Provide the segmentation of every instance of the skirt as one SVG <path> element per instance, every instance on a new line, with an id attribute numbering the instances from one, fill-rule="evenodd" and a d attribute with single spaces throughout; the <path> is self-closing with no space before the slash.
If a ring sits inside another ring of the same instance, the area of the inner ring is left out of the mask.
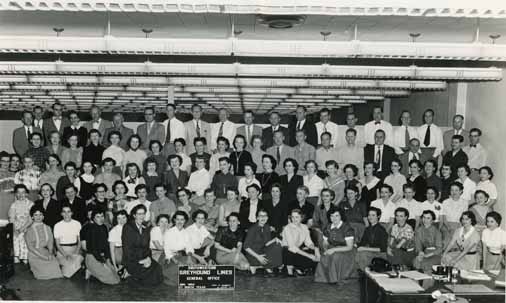
<path id="1" fill-rule="evenodd" d="M 178 285 L 179 275 L 178 270 L 179 266 L 183 265 L 187 265 L 196 264 L 197 262 L 191 257 L 189 256 L 177 255 L 171 258 L 177 260 L 178 264 L 177 266 L 173 261 L 169 262 L 163 262 L 162 270 L 163 272 L 163 276 L 168 284 L 171 285 Z M 163 254 L 163 257 L 162 262 L 164 258 L 165 259 Z"/>
<path id="2" fill-rule="evenodd" d="M 416 252 L 415 249 L 408 251 L 404 249 L 392 248 L 392 254 L 394 255 L 388 255 L 388 261 L 393 265 L 403 265 L 410 266 L 410 268 L 413 264 L 413 260 L 416 256 Z"/>
<path id="3" fill-rule="evenodd" d="M 123 257 L 123 252 L 122 247 L 115 247 L 113 252 L 116 264 L 117 266 L 122 265 Z"/>
<path id="4" fill-rule="evenodd" d="M 388 255 L 384 252 L 364 251 L 357 251 L 355 257 L 355 265 L 357 270 L 359 270 L 364 271 L 366 267 L 370 266 L 371 265 L 371 261 L 375 258 L 382 258 L 386 260 Z"/>
<path id="5" fill-rule="evenodd" d="M 461 270 L 472 270 L 479 269 L 479 256 L 476 252 L 475 254 L 468 254 L 462 257 L 458 262 L 454 264 L 454 268 L 455 267 Z M 459 251 L 452 251 L 442 256 L 441 263 L 444 264 L 448 264 L 458 256 L 459 256 L 461 252 Z"/>
<path id="6" fill-rule="evenodd" d="M 483 266 L 483 270 L 499 270 L 501 269 L 501 265 L 502 255 L 500 254 L 495 255 L 490 253 L 487 248 L 482 248 L 485 249 L 486 258 L 484 261 Z"/>
<path id="7" fill-rule="evenodd" d="M 443 242 L 443 248 L 446 248 L 450 242 L 452 238 L 454 233 L 461 225 L 459 222 L 447 222 L 447 225 L 443 225 L 441 229 Z M 448 225 L 449 227 L 446 226 Z"/>
<path id="8" fill-rule="evenodd" d="M 221 265 L 233 265 L 238 269 L 245 270 L 249 267 L 249 263 L 248 260 L 243 253 L 239 252 L 240 253 L 228 253 L 220 250 L 216 250 L 216 262 Z"/>
<path id="9" fill-rule="evenodd" d="M 28 259 L 31 271 L 36 279 L 43 280 L 52 279 L 63 278 L 63 276 L 59 266 L 58 262 L 55 257 L 51 260 L 46 260 L 42 259 L 38 256 L 29 251 L 28 252 Z M 44 255 L 49 254 L 49 250 L 45 249 L 38 249 Z M 44 252 L 41 251 L 44 250 Z"/>
<path id="10" fill-rule="evenodd" d="M 417 257 L 414 258 L 413 263 L 413 267 L 416 269 L 423 270 L 423 272 L 427 274 L 431 274 L 433 265 L 437 265 L 441 264 L 441 255 L 435 255 L 428 258 L 425 258 L 421 261 L 419 261 Z"/>
<path id="11" fill-rule="evenodd" d="M 350 222 L 350 226 L 353 228 L 354 232 L 354 242 L 356 243 L 360 243 L 362 237 L 365 230 L 365 224 L 361 223 L 354 222 Z"/>
<path id="12" fill-rule="evenodd" d="M 164 256 L 164 251 L 162 250 L 151 249 L 151 251 L 152 259 L 153 259 L 160 264 L 162 260 L 163 262 L 162 255 Z"/>
<path id="13" fill-rule="evenodd" d="M 85 262 L 87 269 L 91 274 L 93 276 L 101 282 L 105 284 L 112 285 L 118 284 L 120 282 L 120 278 L 116 272 L 116 270 L 110 265 L 106 263 L 102 263 L 96 260 L 96 258 L 91 254 L 86 254 Z"/>
<path id="14" fill-rule="evenodd" d="M 159 263 L 154 260 L 151 261 L 150 267 L 146 268 L 142 265 L 137 262 L 140 260 L 132 260 L 125 265 L 128 272 L 131 276 L 132 280 L 134 280 L 140 284 L 144 286 L 149 286 L 162 284 L 163 280 L 163 276 L 162 269 Z"/>
<path id="15" fill-rule="evenodd" d="M 79 254 L 74 253 L 76 246 L 60 246 L 64 251 L 72 254 L 68 259 L 59 252 L 57 254 L 57 258 L 59 265 L 60 263 L 62 273 L 64 277 L 69 278 L 73 276 L 81 267 L 83 261 L 83 257 Z"/>
<path id="16" fill-rule="evenodd" d="M 330 255 L 323 254 L 316 268 L 314 281 L 321 283 L 336 283 L 351 277 L 354 271 L 354 262 L 355 254 L 354 250 L 343 252 L 336 252 Z"/>
<path id="17" fill-rule="evenodd" d="M 288 250 L 288 247 L 283 247 L 283 263 L 288 266 L 293 266 L 298 269 L 313 269 L 315 268 L 317 263 L 310 259 L 305 256 L 295 253 L 292 252 Z M 311 251 L 305 251 L 312 254 L 314 254 L 314 250 L 309 250 Z"/>
<path id="18" fill-rule="evenodd" d="M 278 243 L 274 243 L 266 247 L 263 247 L 260 251 L 256 251 L 257 254 L 264 254 L 268 260 L 267 264 L 262 264 L 255 258 L 249 254 L 245 255 L 250 265 L 250 266 L 267 268 L 267 269 L 279 267 L 283 264 L 282 259 L 282 246 Z"/>

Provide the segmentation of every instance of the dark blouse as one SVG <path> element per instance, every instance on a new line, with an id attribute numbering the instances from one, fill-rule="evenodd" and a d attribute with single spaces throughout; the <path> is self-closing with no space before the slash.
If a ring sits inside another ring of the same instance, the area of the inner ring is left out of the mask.
<path id="1" fill-rule="evenodd" d="M 314 209 L 315 207 L 310 203 L 306 201 L 302 207 L 300 206 L 299 202 L 296 200 L 290 203 L 288 207 L 288 215 L 290 215 L 291 211 L 295 209 L 299 209 L 302 211 L 303 215 L 302 222 L 303 224 L 307 224 L 308 220 L 313 218 Z"/>
<path id="2" fill-rule="evenodd" d="M 273 235 L 271 231 L 270 227 L 267 223 L 263 227 L 259 227 L 258 223 L 251 226 L 248 230 L 244 243 L 244 249 L 251 248 L 254 252 L 259 253 L 263 252 L 264 247 L 267 242 L 273 239 Z"/>
<path id="3" fill-rule="evenodd" d="M 360 242 L 359 247 L 363 247 L 380 248 L 380 252 L 386 252 L 388 244 L 388 235 L 384 227 L 378 223 L 373 226 L 366 227 Z"/>
<path id="4" fill-rule="evenodd" d="M 132 268 L 136 268 L 140 267 L 138 261 L 146 258 L 151 256 L 150 241 L 150 230 L 142 226 L 142 235 L 134 221 L 130 221 L 123 226 L 122 235 L 123 254 L 124 262 L 127 267 L 132 266 Z M 131 270 L 129 267 L 128 269 L 129 273 Z"/>
<path id="5" fill-rule="evenodd" d="M 83 163 L 86 161 L 90 161 L 93 165 L 97 166 L 101 166 L 102 158 L 105 147 L 101 145 L 100 144 L 96 146 L 90 143 L 90 144 L 83 148 Z"/>
<path id="6" fill-rule="evenodd" d="M 269 225 L 275 228 L 275 234 L 277 235 L 281 234 L 283 227 L 288 224 L 288 204 L 286 200 L 282 199 L 274 206 L 272 199 L 267 200 L 263 200 L 263 207 L 267 210 L 269 217 Z"/>
<path id="7" fill-rule="evenodd" d="M 370 207 L 371 202 L 379 198 L 377 195 L 377 191 L 378 191 L 382 184 L 382 183 L 381 179 L 374 187 L 370 189 L 364 184 L 362 188 L 361 195 L 361 200 L 366 206 L 366 208 Z"/>
<path id="8" fill-rule="evenodd" d="M 201 156 L 204 158 L 205 162 L 205 167 L 209 172 L 210 166 L 210 161 L 211 155 L 207 153 L 204 152 Z M 197 170 L 197 169 L 195 165 L 196 158 L 198 154 L 196 152 L 189 155 L 190 158 L 192 163 L 191 168 L 191 172 L 193 172 Z"/>
<path id="9" fill-rule="evenodd" d="M 442 202 L 450 197 L 450 186 L 455 180 L 452 178 L 450 177 L 446 179 L 442 178 L 441 179 L 441 183 L 442 185 L 441 189 L 441 193 L 439 201 Z"/>
<path id="10" fill-rule="evenodd" d="M 296 200 L 296 192 L 298 187 L 304 185 L 303 177 L 300 175 L 295 174 L 291 179 L 289 182 L 288 179 L 287 175 L 281 175 L 280 177 L 280 181 L 282 188 L 282 199 L 286 200 L 287 201 L 291 201 Z"/>
<path id="11" fill-rule="evenodd" d="M 172 169 L 163 173 L 163 183 L 167 188 L 167 192 L 170 194 L 175 194 L 178 188 L 183 188 L 187 186 L 189 178 L 187 171 L 179 170 L 179 178 L 178 176 L 177 178 Z"/>
<path id="12" fill-rule="evenodd" d="M 231 152 L 229 158 L 233 168 L 235 177 L 236 176 L 244 176 L 244 165 L 248 163 L 252 163 L 253 161 L 251 155 L 248 151 L 244 150 L 242 152 L 238 152 L 234 151 Z"/>
<path id="13" fill-rule="evenodd" d="M 64 175 L 58 179 L 56 187 L 56 194 L 57 200 L 61 201 L 62 200 L 65 198 L 64 187 L 68 185 L 72 184 L 74 183 L 70 181 L 67 175 Z"/>
<path id="14" fill-rule="evenodd" d="M 354 237 L 355 233 L 353 229 L 347 222 L 343 222 L 341 226 L 338 228 L 331 228 L 331 224 L 329 224 L 325 230 L 323 232 L 324 236 L 326 236 L 330 247 L 346 246 L 346 242 L 345 238 L 348 237 Z"/>
<path id="15" fill-rule="evenodd" d="M 34 206 L 39 207 L 43 209 L 44 209 L 44 222 L 47 225 L 52 229 L 53 229 L 55 224 L 62 220 L 61 213 L 61 203 L 53 199 L 50 200 L 46 208 L 43 207 L 43 199 L 41 199 L 34 202 Z"/>
<path id="16" fill-rule="evenodd" d="M 407 184 L 411 185 L 415 188 L 415 192 L 414 199 L 420 202 L 422 202 L 426 200 L 426 192 L 427 184 L 425 179 L 420 175 L 421 176 L 416 177 L 415 180 L 411 181 L 411 179 L 407 177 Z"/>
<path id="17" fill-rule="evenodd" d="M 441 193 L 442 187 L 442 182 L 440 178 L 436 175 L 434 174 L 429 177 L 425 179 L 427 187 L 435 187 L 439 193 Z M 422 202 L 424 201 L 420 201 L 418 202 Z"/>
<path id="18" fill-rule="evenodd" d="M 364 224 L 364 222 L 363 218 L 368 216 L 367 215 L 367 208 L 364 202 L 360 201 L 356 201 L 352 208 L 350 203 L 345 199 L 338 206 L 338 208 L 343 210 L 347 220 L 347 222 L 358 223 Z"/>
<path id="19" fill-rule="evenodd" d="M 256 178 L 260 183 L 263 196 L 261 196 L 265 199 L 266 198 L 270 198 L 272 185 L 276 183 L 280 183 L 280 179 L 279 175 L 275 172 L 267 173 L 263 172 L 265 173 L 256 174 Z"/>
<path id="20" fill-rule="evenodd" d="M 231 231 L 229 227 L 220 227 L 217 232 L 215 239 L 215 241 L 224 247 L 228 249 L 231 249 L 236 248 L 238 243 L 244 241 L 245 234 L 243 230 L 239 228 L 235 231 Z"/>
<path id="21" fill-rule="evenodd" d="M 328 213 L 329 211 L 334 209 L 336 207 L 332 204 L 330 204 L 328 211 L 325 207 L 323 203 L 322 203 L 314 209 L 313 218 L 313 227 L 319 229 L 323 231 L 328 226 L 329 222 Z"/>
<path id="22" fill-rule="evenodd" d="M 211 187 L 214 191 L 216 195 L 217 198 L 226 198 L 227 196 L 227 190 L 229 187 L 234 188 L 236 189 L 238 185 L 237 177 L 233 175 L 230 173 L 224 174 L 220 171 L 218 171 L 213 177 L 212 184 L 211 182 Z"/>
<path id="23" fill-rule="evenodd" d="M 78 147 L 82 147 L 86 146 L 86 143 L 88 139 L 88 133 L 86 128 L 84 127 L 79 127 L 78 129 L 74 129 L 70 126 L 68 126 L 64 128 L 62 138 L 62 143 L 65 147 L 69 147 L 68 138 L 69 138 L 73 135 L 76 135 L 78 138 Z"/>
<path id="24" fill-rule="evenodd" d="M 87 201 L 93 197 L 95 191 L 94 184 L 93 182 L 90 183 L 86 182 L 80 175 L 79 179 L 80 181 L 80 185 L 79 196 L 86 201 Z"/>
<path id="25" fill-rule="evenodd" d="M 157 173 L 161 176 L 166 171 L 168 166 L 167 159 L 168 158 L 161 154 L 157 155 L 151 155 L 144 161 L 143 166 L 143 171 L 147 171 L 147 160 L 152 159 L 153 159 L 156 161 L 157 165 Z"/>
<path id="26" fill-rule="evenodd" d="M 155 186 L 162 183 L 162 176 L 160 175 L 153 176 L 149 176 L 146 174 L 144 174 L 143 177 L 144 178 L 147 190 L 147 200 L 152 202 L 153 201 L 157 199 L 158 199 L 155 193 Z"/>
<path id="27" fill-rule="evenodd" d="M 86 237 L 86 245 L 87 253 L 93 255 L 97 261 L 103 263 L 111 257 L 110 252 L 108 238 L 108 228 L 104 225 L 99 225 L 92 223 L 88 225 L 88 229 Z"/>
<path id="28" fill-rule="evenodd" d="M 346 180 L 344 181 L 345 183 L 344 191 L 346 195 L 346 188 L 354 186 L 358 188 L 361 188 L 360 183 L 360 181 L 356 179 L 351 179 L 353 180 Z"/>

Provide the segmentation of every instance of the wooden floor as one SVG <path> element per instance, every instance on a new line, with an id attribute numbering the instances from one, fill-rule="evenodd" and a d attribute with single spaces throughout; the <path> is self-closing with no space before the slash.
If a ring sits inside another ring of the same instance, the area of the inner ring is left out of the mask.
<path id="1" fill-rule="evenodd" d="M 127 281 L 115 286 L 104 285 L 93 279 L 86 281 L 80 271 L 71 279 L 62 279 L 43 281 L 34 279 L 29 269 L 23 265 L 16 265 L 16 274 L 5 286 L 15 289 L 22 300 L 52 300 L 91 301 L 220 301 L 237 302 L 241 301 L 272 302 L 322 302 L 359 303 L 359 289 L 358 280 L 351 280 L 348 284 L 341 286 L 317 283 L 313 283 L 313 277 L 307 277 L 287 278 L 283 277 L 265 278 L 261 275 L 252 277 L 243 273 L 236 275 L 236 291 L 200 290 L 179 290 L 175 287 L 163 284 L 155 288 L 143 288 Z"/>

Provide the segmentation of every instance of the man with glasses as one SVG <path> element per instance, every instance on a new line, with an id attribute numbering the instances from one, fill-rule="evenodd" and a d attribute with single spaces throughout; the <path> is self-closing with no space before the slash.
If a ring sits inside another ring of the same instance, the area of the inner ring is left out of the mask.
<path id="1" fill-rule="evenodd" d="M 153 140 L 156 140 L 160 142 L 165 142 L 165 130 L 162 124 L 155 121 L 155 117 L 156 113 L 154 107 L 148 107 L 144 109 L 144 115 L 146 123 L 142 124 L 137 127 L 137 133 L 140 137 L 142 142 L 142 148 L 146 150 L 149 149 L 150 142 Z"/>

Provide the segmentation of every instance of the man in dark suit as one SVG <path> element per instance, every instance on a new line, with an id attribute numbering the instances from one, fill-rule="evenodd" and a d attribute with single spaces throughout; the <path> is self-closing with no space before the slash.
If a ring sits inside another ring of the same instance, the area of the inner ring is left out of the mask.
<path id="1" fill-rule="evenodd" d="M 375 169 L 376 167 L 375 175 L 382 180 L 390 173 L 391 162 L 395 159 L 397 159 L 397 156 L 393 147 L 384 144 L 386 135 L 383 130 L 380 129 L 376 131 L 374 136 L 375 144 L 367 144 L 364 148 L 364 162 L 371 162 L 375 163 Z"/>
<path id="2" fill-rule="evenodd" d="M 452 139 L 454 135 L 461 135 L 464 139 L 463 146 L 467 146 L 469 143 L 469 132 L 464 129 L 463 128 L 464 117 L 462 115 L 458 114 L 453 117 L 453 128 L 444 132 L 443 134 L 444 150 L 444 155 L 447 152 L 452 150 Z"/>
<path id="3" fill-rule="evenodd" d="M 122 113 L 118 113 L 114 115 L 113 120 L 113 126 L 109 128 L 106 129 L 102 139 L 103 143 L 102 143 L 105 147 L 109 147 L 111 145 L 108 141 L 109 134 L 113 131 L 118 131 L 121 135 L 120 148 L 121 146 L 124 150 L 128 150 L 127 143 L 129 138 L 134 134 L 133 130 L 123 125 L 124 119 Z"/>
<path id="4" fill-rule="evenodd" d="M 137 133 L 140 137 L 142 142 L 142 146 L 145 150 L 149 149 L 149 145 L 151 140 L 157 140 L 160 142 L 164 142 L 165 136 L 165 130 L 162 124 L 155 121 L 155 117 L 156 113 L 154 107 L 148 107 L 144 109 L 144 114 L 146 123 L 142 124 L 137 127 Z"/>
<path id="5" fill-rule="evenodd" d="M 306 114 L 307 110 L 305 106 L 298 105 L 296 111 L 296 122 L 289 125 L 289 145 L 293 147 L 297 145 L 296 136 L 296 131 L 303 130 L 306 135 L 306 142 L 316 148 L 318 142 L 317 133 L 316 127 L 314 123 L 310 122 L 306 119 Z"/>
<path id="6" fill-rule="evenodd" d="M 254 115 L 252 111 L 250 110 L 246 110 L 243 116 L 245 124 L 244 125 L 237 128 L 236 135 L 241 135 L 245 138 L 247 143 L 247 147 L 252 148 L 251 144 L 252 138 L 253 136 L 257 136 L 262 137 L 262 127 L 257 125 L 253 125 L 254 119 Z"/>
<path id="7" fill-rule="evenodd" d="M 279 130 L 282 131 L 283 134 L 285 138 L 288 138 L 288 129 L 280 125 L 281 118 L 279 113 L 277 112 L 271 112 L 269 120 L 271 125 L 268 127 L 263 129 L 262 133 L 263 147 L 266 151 L 269 147 L 272 147 L 274 143 L 273 138 L 274 133 Z"/>
<path id="8" fill-rule="evenodd" d="M 87 130 L 88 134 L 91 129 L 97 129 L 103 137 L 105 133 L 106 129 L 113 127 L 113 124 L 109 121 L 101 118 L 101 109 L 97 106 L 95 105 L 91 107 L 90 111 L 91 121 L 85 122 L 84 126 Z"/>
<path id="9" fill-rule="evenodd" d="M 15 153 L 22 157 L 28 150 L 30 146 L 29 138 L 32 133 L 39 133 L 42 135 L 43 131 L 39 128 L 32 126 L 33 120 L 33 114 L 29 111 L 24 111 L 23 115 L 21 120 L 24 125 L 14 130 L 12 138 L 12 145 Z"/>
<path id="10" fill-rule="evenodd" d="M 69 147 L 68 139 L 73 135 L 77 136 L 78 140 L 78 147 L 85 147 L 87 143 L 88 139 L 88 130 L 80 125 L 80 119 L 77 112 L 73 110 L 68 112 L 69 118 L 70 122 L 71 120 L 71 125 L 64 128 L 63 133 L 63 139 L 62 143 L 65 147 Z"/>
<path id="11" fill-rule="evenodd" d="M 443 157 L 443 164 L 449 164 L 452 170 L 451 174 L 454 179 L 458 178 L 457 174 L 457 170 L 459 166 L 468 164 L 468 157 L 466 153 L 462 149 L 462 147 L 464 140 L 463 136 L 459 135 L 455 135 L 452 137 L 451 150 L 446 153 Z"/>
<path id="12" fill-rule="evenodd" d="M 406 176 L 410 175 L 409 174 L 409 162 L 412 160 L 419 160 L 423 164 L 428 160 L 431 158 L 427 153 L 423 154 L 420 148 L 420 143 L 419 139 L 415 138 L 412 138 L 409 142 L 409 150 L 403 153 L 398 156 L 400 161 L 402 165 L 401 173 Z"/>
<path id="13" fill-rule="evenodd" d="M 53 131 L 57 131 L 60 133 L 60 137 L 63 138 L 63 132 L 64 128 L 71 125 L 69 119 L 63 116 L 63 105 L 59 103 L 54 103 L 52 106 L 52 110 L 53 114 L 52 117 L 45 119 L 43 123 L 43 128 L 46 145 L 50 140 L 50 135 Z"/>

